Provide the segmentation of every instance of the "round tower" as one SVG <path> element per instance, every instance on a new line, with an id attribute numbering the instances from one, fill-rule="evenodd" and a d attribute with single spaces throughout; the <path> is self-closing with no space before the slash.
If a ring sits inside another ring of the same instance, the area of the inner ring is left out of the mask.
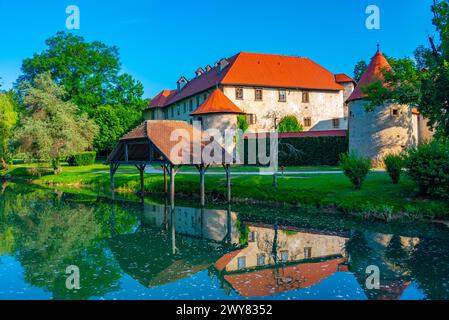
<path id="1" fill-rule="evenodd" d="M 374 166 L 382 166 L 384 157 L 389 154 L 396 154 L 418 143 L 418 127 L 416 123 L 415 115 L 410 106 L 406 105 L 391 104 L 387 103 L 377 107 L 371 112 L 364 110 L 368 102 L 364 99 L 367 95 L 362 92 L 361 88 L 376 81 L 383 81 L 382 71 L 391 69 L 390 65 L 383 54 L 378 49 L 354 91 L 348 99 L 349 109 L 349 146 L 350 152 L 355 152 L 360 155 L 371 158 Z"/>

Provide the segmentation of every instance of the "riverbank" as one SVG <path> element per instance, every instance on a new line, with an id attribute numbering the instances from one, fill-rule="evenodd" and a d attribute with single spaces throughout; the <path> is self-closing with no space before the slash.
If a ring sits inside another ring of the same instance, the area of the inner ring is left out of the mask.
<path id="1" fill-rule="evenodd" d="M 272 187 L 272 176 L 246 175 L 232 175 L 232 191 L 233 201 L 239 203 L 264 203 L 278 205 L 288 205 L 319 209 L 323 211 L 333 211 L 362 216 L 368 218 L 375 218 L 388 221 L 403 217 L 434 219 L 444 219 L 449 217 L 449 204 L 443 201 L 419 197 L 414 183 L 404 175 L 400 183 L 396 185 L 392 184 L 387 174 L 383 172 L 371 172 L 361 190 L 354 190 L 346 177 L 338 173 L 333 174 L 313 175 L 299 174 L 289 175 L 287 171 L 284 176 L 278 178 L 278 188 Z M 4 177 L 14 180 L 20 180 L 39 185 L 46 186 L 69 188 L 93 188 L 104 191 L 110 190 L 109 167 L 101 164 L 84 167 L 72 167 L 64 166 L 62 174 L 55 176 L 49 170 L 40 176 L 32 176 L 33 165 L 16 165 L 4 173 Z M 133 193 L 139 190 L 139 176 L 136 169 L 130 166 L 121 166 L 116 176 L 116 191 L 120 193 Z M 194 199 L 198 198 L 199 188 L 198 175 L 179 174 L 176 180 L 176 191 L 178 196 Z M 226 181 L 224 176 L 212 175 L 206 177 L 206 196 L 209 203 L 223 201 L 226 190 Z M 150 194 L 163 193 L 163 175 L 158 173 L 145 174 L 145 193 Z"/>

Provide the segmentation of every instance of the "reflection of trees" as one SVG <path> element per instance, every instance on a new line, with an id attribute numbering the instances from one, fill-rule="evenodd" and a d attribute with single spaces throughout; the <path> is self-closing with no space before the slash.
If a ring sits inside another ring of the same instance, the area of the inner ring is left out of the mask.
<path id="1" fill-rule="evenodd" d="M 111 212 L 110 205 L 99 202 L 89 202 L 81 203 L 60 201 L 61 197 L 51 192 L 32 189 L 34 190 L 7 190 L 1 197 L 2 214 L 0 222 L 6 221 L 13 234 L 15 241 L 16 258 L 21 262 L 24 272 L 24 278 L 30 284 L 52 292 L 55 299 L 86 299 L 91 297 L 100 296 L 117 289 L 118 281 L 121 277 L 119 267 L 109 250 L 107 244 L 103 239 L 110 231 L 108 224 Z M 68 265 L 75 265 L 80 268 L 81 278 L 81 289 L 77 291 L 67 290 L 65 286 L 66 277 L 65 270 Z M 128 228 L 136 218 L 130 218 L 131 214 L 125 210 L 119 209 L 116 214 L 118 218 L 116 222 L 120 230 Z"/>
<path id="2" fill-rule="evenodd" d="M 449 249 L 447 245 L 447 240 L 442 240 L 426 238 L 422 238 L 415 248 L 410 258 L 407 262 L 407 266 L 411 272 L 411 276 L 417 283 L 419 288 L 423 290 L 428 299 L 443 300 L 449 300 Z"/>

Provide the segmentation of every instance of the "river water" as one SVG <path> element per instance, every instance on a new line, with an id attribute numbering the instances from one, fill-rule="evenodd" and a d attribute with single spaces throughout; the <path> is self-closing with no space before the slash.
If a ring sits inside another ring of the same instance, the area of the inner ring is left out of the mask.
<path id="1" fill-rule="evenodd" d="M 174 213 L 166 204 L 165 199 L 149 198 L 143 200 L 131 197 L 114 201 L 93 192 L 63 192 L 12 183 L 3 183 L 0 196 L 0 299 L 231 299 L 317 299 L 321 300 L 362 299 L 388 300 L 409 299 L 449 299 L 449 228 L 443 224 L 415 222 L 385 224 L 336 215 L 303 212 L 299 209 L 284 209 L 252 206 L 199 208 L 192 202 L 177 201 Z M 73 276 L 79 272 L 79 288 L 71 286 L 77 283 Z"/>

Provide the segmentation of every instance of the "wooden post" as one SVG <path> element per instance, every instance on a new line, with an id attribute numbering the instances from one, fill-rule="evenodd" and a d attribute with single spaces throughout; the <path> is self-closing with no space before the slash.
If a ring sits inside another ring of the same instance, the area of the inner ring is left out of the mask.
<path id="1" fill-rule="evenodd" d="M 162 167 L 163 168 L 164 176 L 164 192 L 167 197 L 168 191 L 168 186 L 167 173 L 168 169 L 167 165 L 164 164 Z"/>
<path id="2" fill-rule="evenodd" d="M 114 201 L 115 197 L 115 174 L 119 166 L 120 165 L 111 163 L 110 166 L 110 183 L 112 198 Z"/>
<path id="3" fill-rule="evenodd" d="M 231 203 L 231 178 L 230 165 L 228 164 L 224 165 L 223 165 L 225 169 L 226 173 L 227 187 L 227 202 L 230 203 Z"/>
<path id="4" fill-rule="evenodd" d="M 232 217 L 231 206 L 229 203 L 227 210 L 227 239 L 228 243 L 232 244 Z"/>
<path id="5" fill-rule="evenodd" d="M 140 165 L 139 169 L 140 173 L 140 183 L 141 195 L 143 198 L 144 194 L 144 173 L 146 166 L 147 165 Z"/>
<path id="6" fill-rule="evenodd" d="M 201 206 L 204 206 L 205 204 L 205 169 L 204 164 L 200 164 L 199 166 L 200 180 L 200 202 Z"/>
<path id="7" fill-rule="evenodd" d="M 169 168 L 170 174 L 170 206 L 172 211 L 174 211 L 174 207 L 175 191 L 175 169 L 173 165 L 170 165 L 170 170 Z"/>

